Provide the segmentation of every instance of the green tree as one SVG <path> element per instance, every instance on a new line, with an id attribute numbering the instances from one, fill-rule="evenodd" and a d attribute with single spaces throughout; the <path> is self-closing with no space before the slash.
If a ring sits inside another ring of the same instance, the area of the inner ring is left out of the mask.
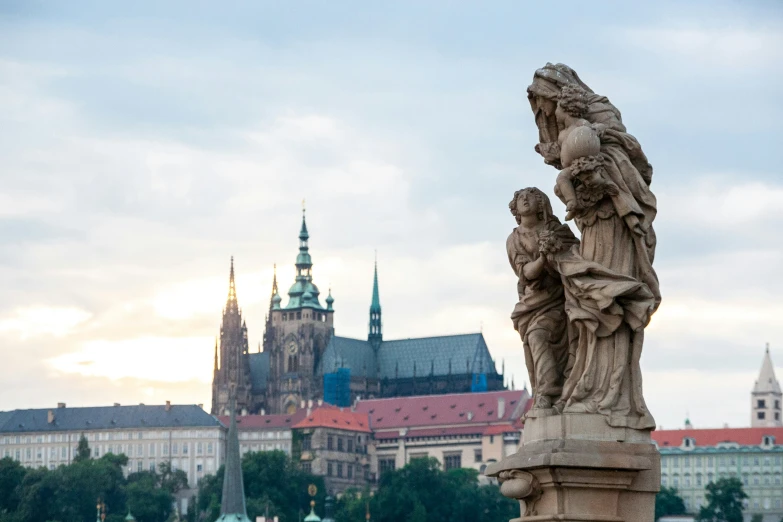
<path id="1" fill-rule="evenodd" d="M 169 517 L 172 511 L 172 505 L 174 498 L 171 492 L 161 486 L 161 477 L 153 472 L 140 472 L 129 475 L 125 491 L 127 499 L 127 508 L 131 511 L 138 522 L 157 522 L 165 520 Z"/>
<path id="2" fill-rule="evenodd" d="M 386 473 L 382 476 L 377 493 L 370 500 L 372 519 L 379 522 L 392 522 L 420 518 L 429 522 L 444 522 L 486 520 L 506 520 L 519 517 L 519 503 L 503 497 L 495 485 L 479 485 L 477 471 L 470 469 L 455 469 L 444 472 L 436 459 L 415 459 L 403 468 Z M 352 513 L 342 519 L 354 519 L 356 514 Z M 337 506 L 343 509 L 350 507 L 349 503 Z"/>
<path id="3" fill-rule="evenodd" d="M 318 489 L 318 493 L 315 499 L 319 507 L 323 505 L 325 491 L 323 479 L 301 471 L 289 457 L 281 451 L 251 452 L 244 455 L 242 463 L 243 478 L 248 516 L 253 521 L 255 517 L 265 515 L 268 510 L 269 516 L 278 516 L 281 522 L 297 522 L 300 510 L 308 510 L 310 498 L 307 493 L 308 484 L 315 484 Z M 197 511 L 190 515 L 192 522 L 215 519 L 219 513 L 224 471 L 222 466 L 214 477 L 206 477 L 200 481 L 196 503 Z"/>
<path id="4" fill-rule="evenodd" d="M 79 462 L 90 459 L 90 449 L 86 438 L 84 434 L 81 434 L 78 444 L 75 457 L 74 455 L 73 462 Z"/>
<path id="5" fill-rule="evenodd" d="M 26 469 L 16 461 L 8 457 L 0 459 L 0 513 L 11 513 L 17 510 L 20 500 L 20 487 L 26 473 Z"/>
<path id="6" fill-rule="evenodd" d="M 655 506 L 655 521 L 664 516 L 677 515 L 681 515 L 686 513 L 685 505 L 683 499 L 677 494 L 677 490 L 672 487 L 662 487 L 658 494 L 656 495 Z"/>
<path id="7" fill-rule="evenodd" d="M 763 522 L 763 515 L 761 514 L 754 514 L 752 517 L 750 522 Z"/>
<path id="8" fill-rule="evenodd" d="M 129 462 L 125 455 L 108 454 L 98 459 L 79 459 L 68 465 L 63 465 L 54 470 L 44 468 L 27 469 L 10 459 L 0 459 L 0 522 L 37 522 L 41 521 L 82 522 L 95 519 L 98 498 L 105 504 L 107 509 L 106 522 L 123 522 L 129 505 L 140 522 L 155 522 L 166 519 L 171 512 L 173 494 L 162 485 L 163 478 L 152 472 L 133 474 L 126 479 L 123 474 L 123 468 Z M 181 483 L 179 479 L 169 477 L 169 485 Z"/>
<path id="9" fill-rule="evenodd" d="M 702 507 L 699 512 L 697 520 L 704 522 L 743 522 L 743 500 L 748 498 L 742 487 L 740 480 L 736 478 L 721 478 L 716 482 L 708 484 L 706 488 L 707 492 L 706 495 L 707 505 Z"/>
<path id="10" fill-rule="evenodd" d="M 169 462 L 163 461 L 165 462 L 160 463 L 158 469 L 159 477 L 158 481 L 161 487 L 169 492 L 173 495 L 179 491 L 188 487 L 187 473 L 182 470 L 173 470 Z"/>

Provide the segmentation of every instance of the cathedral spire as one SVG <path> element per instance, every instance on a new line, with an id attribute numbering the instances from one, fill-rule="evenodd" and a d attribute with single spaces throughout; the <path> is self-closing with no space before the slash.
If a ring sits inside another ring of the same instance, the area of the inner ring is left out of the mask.
<path id="1" fill-rule="evenodd" d="M 232 389 L 230 401 L 231 420 L 227 438 L 226 457 L 220 515 L 216 522 L 224 521 L 239 522 L 250 522 L 247 516 L 242 473 L 236 416 L 236 404 L 235 391 Z"/>
<path id="2" fill-rule="evenodd" d="M 368 339 L 373 345 L 373 347 L 377 349 L 382 341 L 382 332 L 381 309 L 379 293 L 377 258 L 377 253 L 376 256 L 374 270 L 373 289 L 370 310 L 369 330 Z"/>
<path id="3" fill-rule="evenodd" d="M 230 274 L 229 285 L 229 290 L 227 299 L 226 310 L 225 308 L 226 313 L 233 312 L 238 312 L 238 303 L 237 299 L 235 282 L 234 261 L 233 256 L 231 256 Z"/>
<path id="4" fill-rule="evenodd" d="M 309 234 L 307 229 L 305 209 L 303 202 L 302 217 L 302 222 L 299 235 L 299 253 L 296 260 L 297 280 L 301 280 L 312 281 L 312 260 L 309 251 Z"/>
<path id="5" fill-rule="evenodd" d="M 216 337 L 215 341 L 214 362 L 214 372 L 217 373 L 218 371 L 218 340 Z"/>
<path id="6" fill-rule="evenodd" d="M 276 275 L 276 263 L 273 266 L 273 277 L 272 290 L 270 299 L 269 312 L 267 318 L 267 322 L 271 323 L 273 310 L 279 310 L 282 299 L 279 294 L 278 285 Z"/>

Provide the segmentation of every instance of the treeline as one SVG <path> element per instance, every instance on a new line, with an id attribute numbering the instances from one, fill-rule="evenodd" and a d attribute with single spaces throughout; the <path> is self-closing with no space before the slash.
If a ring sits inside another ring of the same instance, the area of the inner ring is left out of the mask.
<path id="1" fill-rule="evenodd" d="M 165 522 L 175 519 L 174 500 L 177 492 L 188 487 L 186 474 L 163 463 L 156 472 L 144 471 L 124 476 L 123 469 L 129 459 L 124 455 L 107 454 L 97 459 L 89 458 L 89 448 L 84 440 L 73 463 L 51 470 L 44 468 L 26 468 L 11 458 L 0 459 L 0 522 L 81 522 L 95 520 L 98 499 L 106 506 L 106 522 L 123 522 L 129 510 L 139 522 Z M 368 509 L 374 522 L 455 522 L 483 520 L 508 520 L 519 516 L 519 504 L 502 496 L 495 485 L 479 486 L 477 471 L 470 469 L 441 470 L 436 459 L 416 459 L 402 469 L 384 473 L 376 490 L 349 490 L 336 501 L 335 517 L 338 522 L 364 521 Z M 323 479 L 304 472 L 282 451 L 246 453 L 243 458 L 242 466 L 248 516 L 253 521 L 258 516 L 278 517 L 280 522 L 297 522 L 309 512 L 310 500 L 315 500 L 317 514 L 324 516 L 325 487 Z M 203 478 L 184 518 L 191 522 L 212 522 L 219 517 L 224 470 L 222 466 L 216 473 Z M 313 498 L 307 493 L 310 485 L 316 486 L 317 493 Z"/>
<path id="2" fill-rule="evenodd" d="M 122 470 L 128 460 L 125 455 L 107 454 L 98 459 L 89 458 L 85 442 L 73 463 L 50 470 L 46 468 L 27 468 L 8 457 L 0 459 L 0 522 L 82 522 L 96 519 L 98 500 L 105 506 L 106 522 L 123 522 L 129 510 L 139 522 L 165 522 L 173 517 L 174 493 L 187 486 L 187 477 L 182 470 L 174 471 L 164 462 L 156 472 L 147 471 L 130 474 L 126 479 Z"/>
<path id="3" fill-rule="evenodd" d="M 496 485 L 479 486 L 477 471 L 470 469 L 441 470 L 437 459 L 415 459 L 403 468 L 383 474 L 377 491 L 363 490 L 349 490 L 336 501 L 334 517 L 339 522 L 363 522 L 368 508 L 373 522 L 474 522 L 478 520 L 503 521 L 519 517 L 519 503 L 502 497 Z M 252 521 L 257 516 L 278 516 L 281 522 L 295 522 L 309 512 L 308 484 L 316 485 L 318 492 L 315 498 L 317 515 L 324 517 L 324 495 L 323 478 L 303 473 L 282 451 L 247 453 L 242 461 L 248 516 Z M 212 522 L 219 515 L 223 476 L 222 467 L 215 476 L 207 477 L 201 481 L 195 511 L 188 514 L 190 522 Z"/>

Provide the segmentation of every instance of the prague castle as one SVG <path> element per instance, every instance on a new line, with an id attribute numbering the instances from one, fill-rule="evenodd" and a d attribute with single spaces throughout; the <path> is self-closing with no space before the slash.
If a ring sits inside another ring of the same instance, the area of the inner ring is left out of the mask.
<path id="1" fill-rule="evenodd" d="M 374 272 L 367 339 L 356 339 L 336 336 L 334 325 L 334 300 L 330 292 L 321 304 L 321 293 L 313 281 L 313 264 L 309 249 L 309 234 L 303 212 L 299 240 L 295 281 L 288 291 L 288 301 L 284 305 L 275 274 L 268 313 L 265 320 L 262 350 L 251 353 L 248 348 L 247 326 L 238 303 L 232 257 L 229 280 L 229 290 L 218 341 L 215 348 L 211 414 L 224 415 L 229 409 L 229 390 L 236 390 L 236 408 L 239 413 L 293 413 L 303 401 L 320 400 L 340 406 L 348 406 L 357 398 L 376 398 L 502 390 L 505 376 L 498 372 L 481 333 L 384 341 L 377 264 Z"/>

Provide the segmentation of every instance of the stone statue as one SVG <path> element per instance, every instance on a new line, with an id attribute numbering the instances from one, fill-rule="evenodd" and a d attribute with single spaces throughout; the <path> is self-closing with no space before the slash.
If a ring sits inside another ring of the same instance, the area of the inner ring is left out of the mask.
<path id="1" fill-rule="evenodd" d="M 558 171 L 554 192 L 566 206 L 566 221 L 573 220 L 581 233 L 580 240 L 553 213 L 549 198 L 537 187 L 516 191 L 509 207 L 518 224 L 506 241 L 509 262 L 518 278 L 518 300 L 511 317 L 522 340 L 535 401 L 527 415 L 519 451 L 486 467 L 486 476 L 497 477 L 503 495 L 519 500 L 521 517 L 512 522 L 565 520 L 635 522 L 653 522 L 655 511 L 655 496 L 660 487 L 660 457 L 649 435 L 656 425 L 643 399 L 640 360 L 645 328 L 661 301 L 658 280 L 652 265 L 656 243 L 652 225 L 656 212 L 656 200 L 650 189 L 652 169 L 636 139 L 627 133 L 619 112 L 607 99 L 592 92 L 568 66 L 548 64 L 536 72 L 527 92 L 539 131 L 539 142 L 534 149 Z"/>
<path id="2" fill-rule="evenodd" d="M 560 275 L 547 256 L 547 252 L 541 249 L 559 240 L 563 249 L 579 243 L 567 225 L 563 225 L 553 214 L 550 202 L 546 195 L 536 187 L 516 191 L 509 207 L 519 226 L 509 235 L 506 245 L 510 264 L 519 278 L 518 287 L 519 300 L 512 314 L 512 320 L 523 341 L 526 365 L 528 369 L 531 386 L 535 393 L 533 408 L 538 411 L 551 409 L 557 402 L 557 409 L 562 410 L 562 392 L 569 352 L 569 325 L 565 310 L 565 297 Z"/>
<path id="3" fill-rule="evenodd" d="M 519 225 L 506 242 L 510 261 L 519 279 L 519 302 L 511 317 L 522 338 L 535 397 L 533 415 L 560 413 L 598 413 L 605 416 L 610 426 L 650 429 L 656 425 L 644 402 L 639 364 L 645 328 L 660 302 L 658 280 L 652 265 L 656 241 L 652 225 L 656 210 L 655 198 L 649 188 L 652 170 L 636 139 L 627 133 L 617 109 L 604 97 L 594 94 L 568 66 L 549 64 L 536 72 L 528 94 L 539 130 L 540 142 L 536 147 L 547 163 L 560 169 L 554 192 L 567 205 L 567 220 L 574 218 L 583 238 L 579 242 L 552 213 L 548 198 L 537 188 L 517 192 L 510 207 Z"/>

